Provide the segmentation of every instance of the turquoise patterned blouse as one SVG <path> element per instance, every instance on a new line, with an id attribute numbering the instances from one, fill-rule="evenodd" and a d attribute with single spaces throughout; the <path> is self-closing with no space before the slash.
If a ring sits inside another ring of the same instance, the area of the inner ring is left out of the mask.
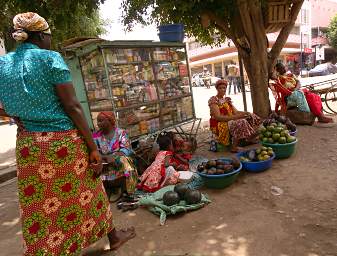
<path id="1" fill-rule="evenodd" d="M 15 51 L 4 56 L 0 57 L 0 102 L 7 113 L 11 116 L 19 117 L 27 131 L 45 132 L 54 131 L 60 131 L 74 129 L 74 124 L 64 111 L 55 90 L 55 86 L 64 83 L 71 82 L 70 72 L 62 57 L 59 53 L 53 51 L 41 49 L 36 45 L 28 43 L 23 43 Z"/>

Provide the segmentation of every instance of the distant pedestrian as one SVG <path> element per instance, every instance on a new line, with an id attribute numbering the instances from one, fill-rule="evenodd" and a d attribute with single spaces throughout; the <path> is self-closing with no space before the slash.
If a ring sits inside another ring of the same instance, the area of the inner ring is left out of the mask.
<path id="1" fill-rule="evenodd" d="M 236 66 L 234 62 L 232 62 L 233 64 L 228 65 L 228 94 L 232 94 L 231 93 L 232 86 L 233 88 L 234 94 L 241 91 L 241 89 L 239 85 L 240 83 L 239 69 L 237 65 Z"/>
<path id="2" fill-rule="evenodd" d="M 4 107 L 0 114 L 14 117 L 21 122 L 21 128 L 18 132 L 16 148 L 18 179 L 18 190 L 24 242 L 24 255 L 79 255 L 82 248 L 86 247 L 107 235 L 109 239 L 111 249 L 116 249 L 128 240 L 135 236 L 134 228 L 123 231 L 116 231 L 113 225 L 110 207 L 99 176 L 102 168 L 101 158 L 92 137 L 80 104 L 76 98 L 69 70 L 60 54 L 49 50 L 51 46 L 51 32 L 45 19 L 35 13 L 29 12 L 16 15 L 13 20 L 14 28 L 13 38 L 21 43 L 15 51 L 0 58 L 0 99 Z"/>

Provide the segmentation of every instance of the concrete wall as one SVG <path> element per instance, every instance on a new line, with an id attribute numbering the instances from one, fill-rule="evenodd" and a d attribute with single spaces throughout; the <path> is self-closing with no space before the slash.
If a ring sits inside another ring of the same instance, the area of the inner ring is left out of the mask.
<path id="1" fill-rule="evenodd" d="M 311 17 L 312 21 L 311 23 L 312 27 L 327 27 L 329 24 L 331 19 L 336 15 L 337 15 L 337 1 L 335 0 L 310 0 L 311 7 L 312 11 L 312 15 Z"/>

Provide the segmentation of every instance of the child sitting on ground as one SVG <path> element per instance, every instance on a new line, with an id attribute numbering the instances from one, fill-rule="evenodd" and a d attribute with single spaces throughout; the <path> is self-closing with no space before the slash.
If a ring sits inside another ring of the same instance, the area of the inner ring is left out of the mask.
<path id="1" fill-rule="evenodd" d="M 173 154 L 173 146 L 171 137 L 166 133 L 159 135 L 157 141 L 160 151 L 158 152 L 154 161 L 145 171 L 140 178 L 140 183 L 137 188 L 150 192 L 154 192 L 163 187 L 167 185 L 173 185 L 178 183 L 179 174 L 174 167 L 170 164 Z"/>
<path id="2" fill-rule="evenodd" d="M 176 170 L 181 171 L 188 171 L 189 169 L 189 161 L 190 161 L 192 157 L 191 150 L 192 152 L 191 146 L 192 148 L 191 143 L 185 141 L 177 136 L 172 132 L 170 132 L 166 133 L 170 136 L 173 143 L 173 155 L 171 159 L 170 164 L 175 167 Z"/>

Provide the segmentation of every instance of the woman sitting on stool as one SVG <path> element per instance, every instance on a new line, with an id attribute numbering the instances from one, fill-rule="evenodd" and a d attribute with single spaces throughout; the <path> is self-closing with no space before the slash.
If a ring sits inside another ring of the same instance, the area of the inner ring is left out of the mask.
<path id="1" fill-rule="evenodd" d="M 99 131 L 94 133 L 93 136 L 95 143 L 96 143 L 103 160 L 103 162 L 108 163 L 108 173 L 101 176 L 105 184 L 109 184 L 109 182 L 122 177 L 124 188 L 128 194 L 134 194 L 138 180 L 138 174 L 131 157 L 132 153 L 130 142 L 126 131 L 115 126 L 116 122 L 114 112 L 100 112 L 97 118 L 97 124 L 99 128 Z"/>
<path id="2" fill-rule="evenodd" d="M 210 109 L 210 126 L 211 130 L 217 137 L 217 141 L 225 146 L 232 144 L 231 152 L 236 152 L 240 151 L 239 144 L 241 140 L 251 143 L 255 143 L 257 135 L 257 130 L 261 122 L 260 118 L 256 115 L 252 113 L 239 111 L 234 107 L 232 103 L 231 98 L 227 97 L 223 97 L 226 95 L 227 84 L 227 80 L 218 80 L 215 86 L 217 90 L 217 95 L 210 98 L 208 102 Z"/>

